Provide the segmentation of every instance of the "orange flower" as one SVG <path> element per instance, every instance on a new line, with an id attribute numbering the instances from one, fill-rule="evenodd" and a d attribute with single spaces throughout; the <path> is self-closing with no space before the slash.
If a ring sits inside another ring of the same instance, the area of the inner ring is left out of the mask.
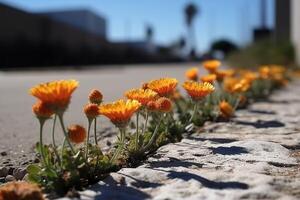
<path id="1" fill-rule="evenodd" d="M 213 83 L 216 79 L 218 77 L 214 74 L 207 74 L 209 75 L 202 76 L 201 79 L 202 82 L 207 82 L 213 84 Z"/>
<path id="2" fill-rule="evenodd" d="M 162 79 L 153 80 L 148 83 L 148 88 L 156 92 L 161 96 L 167 96 L 171 94 L 175 89 L 177 85 L 178 81 L 174 78 L 160 78 Z"/>
<path id="3" fill-rule="evenodd" d="M 226 119 L 231 118 L 229 117 L 233 116 L 234 112 L 234 110 L 232 106 L 227 102 L 223 100 L 223 102 L 222 100 L 219 104 L 219 109 L 222 117 Z"/>
<path id="4" fill-rule="evenodd" d="M 188 80 L 192 80 L 197 81 L 198 79 L 198 68 L 194 67 L 195 68 L 191 68 L 186 71 L 185 75 Z"/>
<path id="5" fill-rule="evenodd" d="M 169 98 L 174 101 L 175 100 L 177 100 L 182 99 L 182 95 L 180 93 L 178 89 L 177 89 L 173 91 L 173 93 L 169 95 Z"/>
<path id="6" fill-rule="evenodd" d="M 271 74 L 282 74 L 286 72 L 286 68 L 284 66 L 278 65 L 271 65 L 270 68 Z"/>
<path id="7" fill-rule="evenodd" d="M 251 85 L 250 85 L 249 81 L 248 81 L 245 79 L 241 79 L 240 81 L 233 85 L 232 90 L 232 92 L 236 92 L 238 93 L 245 92 L 249 89 Z"/>
<path id="8" fill-rule="evenodd" d="M 88 119 L 92 119 L 96 118 L 99 114 L 99 108 L 97 104 L 93 103 L 88 103 L 88 104 L 84 106 L 84 112 Z"/>
<path id="9" fill-rule="evenodd" d="M 156 101 L 150 101 L 147 103 L 147 107 L 148 111 L 153 111 L 151 112 L 156 111 L 158 110 L 158 103 L 157 105 Z"/>
<path id="10" fill-rule="evenodd" d="M 213 92 L 215 88 L 214 87 L 213 85 L 207 82 L 201 83 L 193 81 L 186 81 L 185 83 L 184 81 L 183 87 L 187 92 L 192 99 L 196 101 L 201 100 L 208 95 Z"/>
<path id="11" fill-rule="evenodd" d="M 217 79 L 220 83 L 221 80 L 222 82 L 224 78 L 233 76 L 235 72 L 235 71 L 231 69 L 226 69 L 228 70 L 221 70 L 215 71 L 216 77 L 217 75 Z"/>
<path id="12" fill-rule="evenodd" d="M 101 92 L 98 90 L 94 89 L 90 92 L 89 97 L 89 101 L 92 103 L 99 104 L 97 105 L 101 104 L 102 100 L 103 100 L 103 96 Z"/>
<path id="13" fill-rule="evenodd" d="M 266 79 L 270 78 L 271 74 L 271 71 L 269 66 L 261 66 L 259 69 L 260 78 L 265 79 Z"/>
<path id="14" fill-rule="evenodd" d="M 230 93 L 231 93 L 235 92 L 233 90 L 233 88 L 235 85 L 236 84 L 239 82 L 239 79 L 231 77 L 227 77 L 226 79 L 225 77 L 223 84 L 224 90 Z"/>
<path id="15" fill-rule="evenodd" d="M 77 125 L 73 125 L 68 128 L 68 134 L 69 138 L 72 142 L 77 144 L 81 143 L 85 140 L 86 136 L 86 132 L 85 128 L 81 127 L 83 126 Z"/>
<path id="16" fill-rule="evenodd" d="M 146 106 L 149 101 L 153 101 L 157 99 L 159 97 L 157 93 L 154 91 L 150 89 L 133 89 L 126 92 L 125 95 L 128 99 L 135 100 L 139 101 L 143 106 Z"/>
<path id="17" fill-rule="evenodd" d="M 52 110 L 49 109 L 43 102 L 39 101 L 35 103 L 32 107 L 33 113 L 38 117 L 36 118 L 43 119 L 47 119 L 49 118 L 54 114 Z"/>
<path id="18" fill-rule="evenodd" d="M 148 90 L 148 83 L 146 82 L 144 83 L 142 83 L 142 89 L 146 90 L 147 88 Z"/>
<path id="19" fill-rule="evenodd" d="M 171 111 L 173 106 L 172 107 L 172 103 L 170 99 L 165 97 L 160 97 L 162 98 L 159 98 L 156 102 L 158 110 L 162 112 L 169 112 Z"/>
<path id="20" fill-rule="evenodd" d="M 79 83 L 75 80 L 62 80 L 60 81 L 54 81 L 46 83 L 40 84 L 30 89 L 30 94 L 36 97 L 45 104 L 52 110 L 56 113 L 58 112 L 62 112 L 66 110 L 70 102 L 71 96 L 75 89 L 78 87 Z"/>
<path id="21" fill-rule="evenodd" d="M 251 83 L 258 78 L 258 76 L 255 72 L 247 71 L 249 72 L 245 72 L 243 75 L 244 80 L 245 79 L 250 83 Z"/>
<path id="22" fill-rule="evenodd" d="M 41 189 L 36 185 L 31 183 L 23 182 L 25 181 L 21 181 L 19 182 L 10 182 L 0 186 L 0 200 L 44 200 L 44 198 Z"/>
<path id="23" fill-rule="evenodd" d="M 204 62 L 203 63 L 204 68 L 208 70 L 210 73 L 214 73 L 221 65 L 221 62 L 217 60 L 208 60 Z"/>
<path id="24" fill-rule="evenodd" d="M 121 99 L 115 102 L 108 104 L 100 105 L 99 107 L 100 113 L 108 118 L 118 127 L 125 127 L 128 123 L 133 114 L 141 107 L 141 105 L 138 101 L 134 100 L 126 100 L 126 101 Z"/>
<path id="25" fill-rule="evenodd" d="M 242 94 L 239 98 L 239 106 L 244 106 L 247 102 L 247 97 L 243 95 Z"/>

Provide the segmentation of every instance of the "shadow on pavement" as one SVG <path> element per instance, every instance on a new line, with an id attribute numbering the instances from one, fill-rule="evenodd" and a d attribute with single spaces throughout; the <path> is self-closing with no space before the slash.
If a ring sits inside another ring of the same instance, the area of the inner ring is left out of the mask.
<path id="1" fill-rule="evenodd" d="M 215 147 L 211 147 L 208 149 L 212 150 L 213 154 L 230 155 L 236 155 L 249 153 L 244 147 L 232 146 L 230 147 L 219 147 L 213 148 Z"/>
<path id="2" fill-rule="evenodd" d="M 92 189 L 91 190 L 98 193 L 96 196 L 82 195 L 82 197 L 86 197 L 97 200 L 108 200 L 106 199 L 113 200 L 128 200 L 128 199 L 132 200 L 136 200 L 149 199 L 150 195 L 135 188 L 120 184 L 120 183 L 110 181 L 110 183 L 108 184 L 103 185 L 98 183 L 99 184 L 94 185 Z"/>
<path id="3" fill-rule="evenodd" d="M 258 129 L 261 128 L 275 128 L 284 127 L 285 125 L 285 124 L 276 120 L 264 121 L 266 120 L 258 120 L 255 122 L 249 122 L 245 121 L 235 120 L 235 123 L 241 125 L 252 126 Z"/>
<path id="4" fill-rule="evenodd" d="M 168 158 L 171 160 L 160 161 L 156 161 L 149 163 L 148 164 L 150 168 L 163 168 L 180 167 L 184 167 L 188 168 L 192 166 L 197 166 L 198 168 L 202 168 L 204 164 L 193 162 L 181 160 L 171 157 Z"/>
<path id="5" fill-rule="evenodd" d="M 188 181 L 192 179 L 197 181 L 199 182 L 205 187 L 212 189 L 216 189 L 220 190 L 227 189 L 247 189 L 249 188 L 248 184 L 240 182 L 234 181 L 225 182 L 221 181 L 213 181 L 198 175 L 186 172 L 169 171 L 165 170 L 157 170 L 160 171 L 166 172 L 169 174 L 167 175 L 169 178 L 176 179 L 181 179 L 185 181 Z"/>

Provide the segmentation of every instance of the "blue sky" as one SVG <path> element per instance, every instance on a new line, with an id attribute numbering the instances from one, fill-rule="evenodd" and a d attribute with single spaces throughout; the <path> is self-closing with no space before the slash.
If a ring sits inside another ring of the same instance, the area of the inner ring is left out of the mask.
<path id="1" fill-rule="evenodd" d="M 198 50 L 203 51 L 208 49 L 211 42 L 217 39 L 224 38 L 229 39 L 239 44 L 245 44 L 251 40 L 251 30 L 259 25 L 259 14 L 260 8 L 259 6 L 260 0 L 163 0 L 70 0 L 0 0 L 2 2 L 13 5 L 31 12 L 37 12 L 53 10 L 58 10 L 78 8 L 86 8 L 106 17 L 108 24 L 108 31 L 109 39 L 113 40 L 136 39 L 142 39 L 144 36 L 144 30 L 145 24 L 151 24 L 154 28 L 155 39 L 156 43 L 167 44 L 178 39 L 181 36 L 186 35 L 183 11 L 185 5 L 190 2 L 194 3 L 199 7 L 200 11 L 195 23 Z M 273 0 L 267 0 L 268 18 L 268 26 L 273 27 L 273 10 L 274 4 Z"/>

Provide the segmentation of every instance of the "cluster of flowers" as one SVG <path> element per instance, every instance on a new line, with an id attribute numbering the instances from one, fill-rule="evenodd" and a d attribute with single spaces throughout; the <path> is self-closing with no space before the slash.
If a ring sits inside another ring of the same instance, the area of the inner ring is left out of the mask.
<path id="1" fill-rule="evenodd" d="M 202 63 L 208 74 L 201 77 L 198 76 L 198 68 L 187 69 L 186 76 L 187 80 L 182 84 L 182 88 L 187 92 L 188 98 L 182 96 L 177 88 L 178 82 L 175 78 L 163 78 L 143 83 L 141 88 L 132 89 L 124 93 L 125 98 L 111 103 L 104 103 L 102 93 L 98 90 L 92 90 L 88 98 L 89 102 L 82 110 L 86 116 L 88 124 L 87 129 L 77 124 L 66 127 L 64 121 L 64 115 L 70 103 L 72 94 L 80 84 L 75 80 L 66 80 L 56 81 L 40 84 L 30 89 L 30 94 L 39 100 L 31 107 L 40 124 L 40 140 L 36 148 L 42 160 L 39 164 L 31 165 L 27 168 L 29 181 L 35 182 L 47 190 L 63 194 L 71 188 L 80 189 L 95 182 L 123 166 L 135 166 L 149 154 L 154 152 L 157 148 L 167 143 L 180 141 L 183 133 L 203 124 L 206 120 L 227 120 L 231 118 L 238 107 L 242 107 L 254 100 L 268 96 L 273 89 L 287 84 L 287 72 L 283 66 L 261 66 L 258 71 L 226 69 L 228 70 L 220 70 L 221 63 L 217 60 L 212 60 Z M 97 119 L 101 116 L 105 116 L 117 127 L 120 133 L 113 149 L 107 153 L 102 152 L 97 138 Z M 46 146 L 43 142 L 43 129 L 45 122 L 52 118 L 52 144 Z M 64 140 L 60 146 L 56 144 L 55 136 L 57 119 L 64 135 Z M 92 143 L 90 134 L 93 128 L 94 138 Z M 135 114 L 134 124 L 131 119 Z"/>

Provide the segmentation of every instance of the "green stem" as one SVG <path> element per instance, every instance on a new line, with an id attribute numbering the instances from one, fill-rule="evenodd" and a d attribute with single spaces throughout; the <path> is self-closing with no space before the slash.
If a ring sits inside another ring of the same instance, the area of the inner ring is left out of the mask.
<path id="1" fill-rule="evenodd" d="M 94 135 L 95 141 L 95 145 L 98 146 L 97 133 L 97 118 L 95 118 L 94 121 Z"/>
<path id="2" fill-rule="evenodd" d="M 158 130 L 161 123 L 163 119 L 164 114 L 163 116 L 162 114 L 157 125 L 154 131 L 150 140 L 146 146 L 142 148 L 141 152 L 145 152 L 148 151 L 155 141 L 158 134 Z"/>
<path id="3" fill-rule="evenodd" d="M 39 120 L 40 122 L 40 143 L 39 145 L 41 154 L 42 160 L 46 167 L 47 165 L 48 167 L 48 163 L 46 162 L 44 150 L 43 139 L 43 128 L 45 120 Z"/>
<path id="4" fill-rule="evenodd" d="M 239 105 L 240 101 L 242 95 L 240 94 L 238 94 L 237 99 L 233 108 L 235 111 Z"/>
<path id="5" fill-rule="evenodd" d="M 119 156 L 119 155 L 121 152 L 123 148 L 125 137 L 125 128 L 120 128 L 120 141 L 119 141 L 120 143 L 118 147 L 114 153 L 114 154 L 110 161 L 112 163 L 116 162 L 115 161 Z"/>
<path id="6" fill-rule="evenodd" d="M 63 131 L 65 136 L 65 139 L 69 146 L 73 154 L 75 154 L 75 151 L 68 137 L 68 134 L 66 130 L 64 125 L 63 118 L 62 114 L 59 114 L 58 117 Z"/>
<path id="7" fill-rule="evenodd" d="M 61 151 L 61 168 L 62 166 L 63 156 L 64 150 L 66 143 L 66 137 L 64 137 L 64 138 Z"/>
<path id="8" fill-rule="evenodd" d="M 198 106 L 198 102 L 195 102 L 195 103 L 192 115 L 188 122 L 191 123 L 197 111 Z"/>
<path id="9" fill-rule="evenodd" d="M 59 154 L 57 150 L 57 147 L 55 141 L 55 128 L 57 117 L 57 116 L 55 113 L 52 129 L 52 141 L 54 152 L 57 158 L 57 160 L 60 166 L 60 162 L 61 163 Z"/>
<path id="10" fill-rule="evenodd" d="M 88 156 L 88 149 L 90 134 L 91 125 L 93 121 L 94 120 L 88 119 L 88 128 L 86 141 L 85 150 L 85 157 L 87 160 Z"/>
<path id="11" fill-rule="evenodd" d="M 138 150 L 138 148 L 139 144 L 138 146 L 139 140 L 139 112 L 137 112 L 136 117 L 136 130 L 135 145 L 135 149 Z"/>
<path id="12" fill-rule="evenodd" d="M 144 135 L 147 127 L 149 115 L 149 111 L 147 109 L 146 111 L 145 124 L 144 125 L 142 134 Z"/>

